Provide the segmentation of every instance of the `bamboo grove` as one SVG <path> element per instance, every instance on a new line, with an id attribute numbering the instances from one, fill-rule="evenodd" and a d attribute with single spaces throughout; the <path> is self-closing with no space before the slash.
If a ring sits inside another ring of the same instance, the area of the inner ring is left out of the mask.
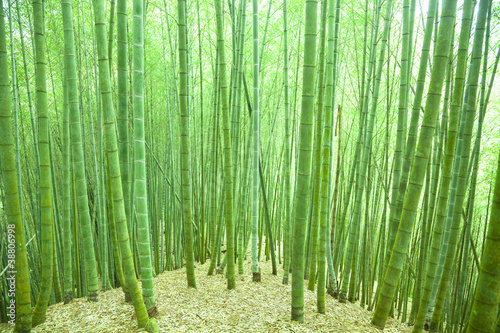
<path id="1" fill-rule="evenodd" d="M 291 320 L 305 322 L 304 287 L 317 293 L 317 312 L 325 314 L 325 296 L 356 303 L 373 312 L 372 325 L 383 330 L 389 316 L 410 324 L 414 332 L 500 332 L 500 85 L 494 80 L 500 56 L 500 3 L 492 0 L 377 0 L 373 1 L 329 0 L 212 0 L 94 0 L 27 1 L 3 0 L 0 15 L 0 321 L 15 323 L 14 332 L 27 332 L 45 321 L 48 305 L 81 297 L 97 303 L 101 292 L 121 286 L 125 300 L 133 304 L 138 327 L 158 332 L 153 278 L 161 272 L 185 267 L 187 287 L 197 288 L 194 266 L 207 264 L 206 275 L 226 273 L 228 290 L 238 288 L 238 278 L 247 276 L 257 283 L 266 283 L 259 262 L 271 260 L 273 275 L 282 275 L 283 284 L 291 284 Z M 244 260 L 251 262 L 251 272 L 244 269 Z"/>

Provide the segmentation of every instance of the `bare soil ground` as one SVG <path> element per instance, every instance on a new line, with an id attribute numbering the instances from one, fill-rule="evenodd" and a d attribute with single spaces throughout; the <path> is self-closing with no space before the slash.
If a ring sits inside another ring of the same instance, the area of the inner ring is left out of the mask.
<path id="1" fill-rule="evenodd" d="M 158 312 L 156 316 L 160 332 L 381 332 L 370 324 L 372 313 L 353 303 L 342 304 L 326 294 L 326 314 L 319 314 L 316 310 L 316 294 L 305 288 L 305 324 L 290 321 L 291 286 L 282 284 L 283 269 L 278 268 L 278 276 L 271 275 L 271 262 L 259 262 L 262 275 L 262 282 L 256 283 L 252 281 L 250 262 L 245 261 L 245 274 L 237 277 L 236 290 L 227 291 L 225 275 L 207 276 L 209 262 L 203 265 L 196 264 L 196 277 L 197 289 L 187 289 L 185 268 L 162 273 L 155 278 L 155 292 Z M 72 333 L 83 332 L 143 332 L 137 326 L 132 305 L 125 302 L 121 288 L 100 293 L 98 302 L 88 302 L 85 298 L 77 299 L 65 306 L 62 302 L 48 307 L 46 322 L 32 330 L 32 332 L 68 332 Z M 402 324 L 395 319 L 389 318 L 384 332 L 411 332 L 407 324 Z M 12 332 L 13 325 L 0 324 L 0 332 Z"/>

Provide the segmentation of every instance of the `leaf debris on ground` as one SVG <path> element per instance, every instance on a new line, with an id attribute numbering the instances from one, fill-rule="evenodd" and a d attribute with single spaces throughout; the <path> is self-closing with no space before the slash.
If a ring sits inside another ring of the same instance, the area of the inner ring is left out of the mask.
<path id="1" fill-rule="evenodd" d="M 309 291 L 305 286 L 304 295 L 305 324 L 290 321 L 291 286 L 282 284 L 283 271 L 281 266 L 277 276 L 271 275 L 271 261 L 259 263 L 262 274 L 262 282 L 256 283 L 252 281 L 250 261 L 245 261 L 245 274 L 240 276 L 236 271 L 237 281 L 236 290 L 227 290 L 225 275 L 218 274 L 207 276 L 209 260 L 203 265 L 197 263 L 195 268 L 197 289 L 187 288 L 185 268 L 161 273 L 154 279 L 156 303 L 158 312 L 156 316 L 160 332 L 382 332 L 370 324 L 372 313 L 353 303 L 342 304 L 327 294 L 325 298 L 326 302 L 326 314 L 319 314 L 316 309 L 316 293 Z M 121 288 L 99 293 L 99 302 L 89 302 L 84 298 L 76 299 L 69 304 L 58 303 L 48 307 L 46 321 L 31 331 L 35 333 L 72 332 L 105 332 L 109 333 L 140 332 L 145 331 L 137 328 L 133 306 L 125 302 Z M 410 332 L 411 328 L 390 317 L 383 332 Z M 0 332 L 12 331 L 13 325 L 0 324 Z"/>

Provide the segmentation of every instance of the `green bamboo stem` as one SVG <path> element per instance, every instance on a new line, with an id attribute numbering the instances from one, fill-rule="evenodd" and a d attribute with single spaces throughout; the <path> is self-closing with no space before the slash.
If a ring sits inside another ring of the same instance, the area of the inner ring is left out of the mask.
<path id="1" fill-rule="evenodd" d="M 155 312 L 156 307 L 155 302 L 153 278 L 153 272 L 150 242 L 150 232 L 148 216 L 146 158 L 144 112 L 144 15 L 143 0 L 134 0 L 133 5 L 133 87 L 134 135 L 134 161 L 135 215 L 137 219 L 137 234 L 138 250 L 140 266 L 143 298 L 147 309 L 150 315 Z"/>
<path id="2" fill-rule="evenodd" d="M 222 15 L 221 0 L 215 0 L 217 28 L 217 41 L 219 53 L 218 63 L 221 88 L 220 89 L 221 97 L 223 133 L 223 145 L 224 171 L 223 173 L 225 185 L 224 183 L 225 202 L 224 209 L 226 228 L 226 234 L 227 250 L 226 255 L 230 258 L 227 263 L 227 285 L 228 289 L 235 289 L 235 274 L 234 251 L 234 232 L 233 209 L 233 193 L 232 168 L 230 128 L 229 119 L 229 111 L 228 90 L 226 74 L 226 62 L 224 44 L 224 37 Z"/>
<path id="3" fill-rule="evenodd" d="M 405 198 L 403 211 L 394 246 L 384 277 L 384 281 L 378 297 L 378 301 L 372 321 L 373 326 L 384 328 L 393 303 L 397 284 L 401 275 L 404 260 L 408 250 L 411 233 L 416 216 L 416 209 L 419 203 L 420 195 L 422 189 L 431 148 L 431 142 L 436 124 L 446 68 L 447 57 L 450 47 L 451 34 L 449 32 L 455 24 L 456 0 L 445 1 L 439 29 L 438 43 L 434 55 L 429 91 L 425 108 L 422 127 L 418 142 L 407 194 Z"/>
<path id="4" fill-rule="evenodd" d="M 45 321 L 45 315 L 51 293 L 53 273 L 53 259 L 52 230 L 54 221 L 52 204 L 53 205 L 51 185 L 51 172 L 50 168 L 51 164 L 49 142 L 49 117 L 47 95 L 46 72 L 46 64 L 45 41 L 43 3 L 38 0 L 33 1 L 33 19 L 35 39 L 35 69 L 36 95 L 39 131 L 38 135 L 40 159 L 40 175 L 41 217 L 41 242 L 42 248 L 41 252 L 42 270 L 41 283 L 40 290 L 35 308 L 33 314 L 33 328 Z"/>
<path id="5" fill-rule="evenodd" d="M 12 122 L 10 94 L 10 87 L 8 69 L 4 11 L 2 6 L 0 10 L 0 160 L 2 180 L 5 203 L 4 209 L 7 219 L 7 235 L 8 240 L 7 259 L 9 270 L 8 280 L 10 285 L 15 284 L 15 292 L 9 291 L 8 295 L 12 302 L 15 298 L 15 316 L 8 316 L 10 320 L 15 320 L 14 332 L 24 333 L 30 332 L 32 325 L 30 290 L 30 285 L 23 226 L 21 215 L 22 208 L 19 201 L 18 182 L 17 170 L 15 164 L 15 139 L 12 132 Z"/>
<path id="6" fill-rule="evenodd" d="M 93 5 L 95 20 L 95 29 L 99 62 L 99 85 L 101 93 L 102 105 L 104 117 L 104 127 L 106 147 L 106 151 L 109 167 L 109 175 L 111 179 L 111 190 L 113 194 L 114 210 L 116 225 L 122 258 L 123 271 L 127 288 L 130 293 L 134 306 L 139 327 L 147 327 L 147 331 L 155 331 L 156 321 L 152 319 L 148 321 L 148 314 L 137 281 L 129 239 L 122 187 L 117 142 L 113 105 L 110 92 L 111 88 L 109 69 L 105 39 L 105 28 L 104 7 L 103 0 L 94 0 Z"/>
<path id="7" fill-rule="evenodd" d="M 87 190 L 87 181 L 85 172 L 84 157 L 82 142 L 79 107 L 75 57 L 75 49 L 73 37 L 72 6 L 71 0 L 61 0 L 61 4 L 63 15 L 65 38 L 65 62 L 67 74 L 68 94 L 68 99 L 70 118 L 70 132 L 74 172 L 76 185 L 77 205 L 81 226 L 83 241 L 87 287 L 87 296 L 90 301 L 97 301 L 98 286 L 96 260 L 92 235 Z"/>
<path id="8" fill-rule="evenodd" d="M 310 196 L 310 181 L 312 150 L 312 143 L 313 139 L 312 135 L 314 111 L 314 85 L 316 73 L 316 44 L 317 22 L 317 0 L 306 0 L 306 12 L 304 42 L 304 57 L 302 91 L 302 102 L 299 131 L 300 131 L 297 184 L 294 201 L 294 221 L 292 259 L 292 300 L 291 319 L 295 321 L 304 322 L 304 286 L 303 282 L 304 272 L 304 236 L 308 213 L 308 204 L 307 200 Z"/>
<path id="9" fill-rule="evenodd" d="M 185 0 L 178 0 L 179 47 L 179 62 L 180 66 L 179 85 L 179 94 L 181 125 L 181 154 L 182 176 L 182 200 L 185 240 L 187 282 L 189 287 L 196 288 L 194 269 L 193 240 L 191 201 L 191 193 L 189 151 L 189 114 L 187 102 L 189 97 L 187 81 L 188 72 L 187 63 L 186 35 L 187 33 L 186 25 Z"/>

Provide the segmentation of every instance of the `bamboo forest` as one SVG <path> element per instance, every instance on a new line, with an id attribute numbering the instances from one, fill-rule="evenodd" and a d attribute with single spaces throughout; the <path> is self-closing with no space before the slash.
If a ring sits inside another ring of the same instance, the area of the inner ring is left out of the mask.
<path id="1" fill-rule="evenodd" d="M 500 58 L 500 0 L 0 0 L 0 295 L 0 332 L 424 332 L 500 332 L 500 84 L 495 76 Z"/>

